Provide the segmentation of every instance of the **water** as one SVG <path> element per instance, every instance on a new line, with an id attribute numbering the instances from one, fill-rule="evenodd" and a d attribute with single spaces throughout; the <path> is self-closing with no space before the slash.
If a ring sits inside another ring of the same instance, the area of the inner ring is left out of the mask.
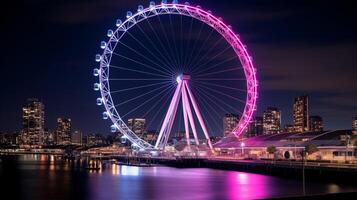
<path id="1" fill-rule="evenodd" d="M 110 164 L 106 169 L 98 171 L 91 171 L 78 168 L 73 162 L 62 160 L 61 157 L 40 155 L 26 155 L 9 158 L 0 157 L 0 181 L 1 185 L 0 190 L 1 199 L 6 199 L 4 195 L 10 199 L 123 199 L 127 200 L 145 199 L 162 200 L 166 199 L 181 200 L 208 200 L 219 199 L 223 200 L 250 199 L 258 199 L 302 195 L 301 181 L 249 173 L 208 169 L 180 169 L 165 167 L 158 167 L 142 168 Z M 348 192 L 357 191 L 357 187 L 352 185 L 345 185 L 334 183 L 307 182 L 307 194 Z"/>

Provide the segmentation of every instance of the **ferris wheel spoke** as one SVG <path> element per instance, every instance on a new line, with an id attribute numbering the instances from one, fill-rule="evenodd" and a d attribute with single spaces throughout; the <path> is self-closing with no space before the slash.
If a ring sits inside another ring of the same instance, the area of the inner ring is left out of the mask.
<path id="1" fill-rule="evenodd" d="M 141 28 L 138 24 L 138 26 L 139 30 L 141 31 L 152 46 L 155 51 L 160 55 L 162 59 L 159 58 L 150 50 L 138 39 L 133 35 L 128 32 L 127 32 L 130 37 L 131 37 L 142 47 L 152 56 L 156 59 L 160 61 L 162 60 L 165 67 L 166 65 L 168 69 L 165 69 L 166 72 L 171 73 L 172 73 L 172 68 L 169 67 L 171 64 L 160 51 L 153 42 L 146 34 Z M 163 68 L 162 66 L 161 68 Z"/>
<path id="2" fill-rule="evenodd" d="M 213 111 L 214 115 L 215 113 L 217 117 L 220 118 L 223 116 L 219 114 L 216 110 L 217 109 L 214 109 L 212 105 L 205 100 L 200 94 L 199 92 L 196 92 L 196 94 L 199 100 L 203 103 L 205 103 L 203 104 L 208 106 L 202 106 L 202 107 L 208 114 L 207 114 L 214 123 L 215 123 L 216 127 L 220 127 L 218 128 L 221 129 L 221 127 L 218 123 L 216 118 L 215 120 L 212 115 L 209 114 L 212 113 Z M 210 128 L 210 123 L 208 123 L 207 124 Z M 209 109 L 212 111 L 212 112 L 210 112 Z M 212 131 L 213 131 L 212 127 L 211 130 Z"/>
<path id="3" fill-rule="evenodd" d="M 197 78 L 194 80 L 203 81 L 246 81 L 246 79 L 244 78 Z"/>
<path id="4" fill-rule="evenodd" d="M 155 73 L 152 73 L 144 71 L 132 69 L 124 67 L 114 66 L 115 65 L 110 65 L 111 68 L 118 69 L 126 71 L 130 71 L 139 73 L 144 74 L 150 75 L 154 76 L 167 78 L 167 76 Z"/>
<path id="5" fill-rule="evenodd" d="M 188 53 L 190 45 L 189 46 L 192 33 L 193 19 L 192 17 L 191 19 L 190 24 L 189 28 L 190 26 L 188 33 L 188 38 L 184 41 L 186 41 L 185 49 L 184 60 L 184 69 L 186 72 L 186 69 L 185 69 L 188 65 Z"/>
<path id="6" fill-rule="evenodd" d="M 141 53 L 120 41 L 118 42 L 136 54 L 140 56 L 151 63 L 164 70 L 167 70 L 161 66 L 163 66 L 167 65 L 163 63 L 159 60 L 159 61 L 161 64 L 161 65 L 149 58 Z M 172 71 L 168 71 L 169 74 Z"/>
<path id="7" fill-rule="evenodd" d="M 218 90 L 202 85 L 201 86 L 201 87 L 216 93 L 227 97 L 237 101 L 244 104 L 246 103 L 244 100 L 237 98 L 228 94 L 226 94 Z M 215 96 L 214 94 L 213 96 Z"/>
<path id="8" fill-rule="evenodd" d="M 183 67 L 185 63 L 184 64 L 183 53 L 183 39 L 184 41 L 183 32 L 183 22 L 182 15 L 180 15 L 180 62 L 181 60 L 180 65 L 180 67 Z M 182 70 L 184 70 L 183 68 Z"/>
<path id="9" fill-rule="evenodd" d="M 173 75 L 168 72 L 160 71 L 160 70 L 153 67 L 149 65 L 133 59 L 117 53 L 113 52 L 113 55 L 115 55 L 125 59 L 133 62 L 142 66 L 146 67 L 146 68 L 154 70 L 162 74 L 165 74 L 169 76 Z"/>
<path id="10" fill-rule="evenodd" d="M 214 101 L 206 95 L 203 93 L 201 93 L 201 95 L 206 97 L 207 99 L 206 101 L 204 98 L 202 99 L 205 103 L 206 106 L 210 108 L 213 112 L 209 112 L 214 114 L 218 117 L 216 118 L 222 118 L 226 113 L 230 113 L 233 111 L 229 111 L 225 108 L 222 108 L 224 107 L 220 105 L 215 101 Z M 198 91 L 197 93 L 199 93 Z"/>
<path id="11" fill-rule="evenodd" d="M 150 28 L 153 32 L 155 37 L 158 41 L 158 42 L 166 56 L 170 61 L 171 63 L 171 65 L 177 65 L 177 63 L 175 59 L 175 55 L 176 54 L 172 53 L 172 49 L 170 48 L 168 48 L 171 54 L 171 56 L 168 52 L 167 49 L 163 43 L 158 35 L 156 30 L 155 30 L 150 22 L 151 21 L 147 21 Z M 166 39 L 169 46 L 170 47 L 170 43 L 168 41 L 167 35 L 165 29 L 164 31 L 163 26 L 160 17 L 158 17 L 161 29 L 163 30 L 164 36 Z M 164 59 L 166 59 L 165 57 L 164 55 Z"/>
<path id="12" fill-rule="evenodd" d="M 204 77 L 212 75 L 220 74 L 222 73 L 234 71 L 240 70 L 244 69 L 242 67 L 238 67 L 234 66 L 236 67 L 224 70 L 218 71 L 217 71 L 209 73 L 201 74 L 197 75 L 197 77 Z"/>
<path id="13" fill-rule="evenodd" d="M 142 118 L 144 118 L 149 115 L 150 112 L 154 110 L 154 107 L 155 109 L 158 105 L 162 105 L 162 106 L 164 105 L 160 104 L 164 99 L 169 99 L 170 96 L 169 96 L 174 90 L 173 91 L 174 86 L 171 86 L 169 89 L 169 91 L 166 91 L 165 94 L 163 94 L 159 100 L 155 102 L 155 104 L 147 111 L 143 114 Z M 158 113 L 157 111 L 156 113 Z"/>
<path id="14" fill-rule="evenodd" d="M 194 72 L 199 72 L 201 73 L 206 72 L 210 70 L 216 68 L 214 67 L 219 67 L 220 65 L 224 65 L 223 64 L 231 61 L 237 59 L 236 56 L 232 56 L 232 57 L 225 59 L 220 62 L 208 67 L 203 69 L 202 71 L 198 71 L 198 69 Z M 202 68 L 202 66 L 206 66 L 210 63 L 205 63 L 205 65 L 200 65 L 199 68 Z"/>
<path id="15" fill-rule="evenodd" d="M 151 121 L 148 123 L 147 127 L 151 127 L 152 124 L 161 112 L 160 111 L 164 110 L 163 108 L 168 104 L 171 99 L 170 98 L 166 98 L 163 104 L 159 104 L 160 106 L 158 110 L 157 108 L 158 113 L 157 111 L 154 116 L 153 116 Z M 173 96 L 175 90 L 171 90 L 169 94 L 169 97 Z M 162 124 L 164 119 L 162 119 L 160 124 L 159 122 L 159 124 L 157 130 L 158 130 L 161 125 Z"/>
<path id="16" fill-rule="evenodd" d="M 154 93 L 159 90 L 164 89 L 162 88 L 167 87 L 167 85 L 163 85 L 165 86 L 161 86 L 155 89 L 140 95 L 133 98 L 127 100 L 119 104 L 115 105 L 115 107 L 119 107 L 124 105 L 128 103 L 136 100 L 151 94 Z"/>
<path id="17" fill-rule="evenodd" d="M 175 58 L 177 58 L 177 65 L 178 63 L 177 67 L 181 67 L 181 65 L 179 57 L 179 52 L 177 46 L 175 30 L 174 30 L 172 21 L 171 16 L 170 14 L 169 16 L 169 21 L 171 30 L 172 40 L 174 45 L 175 55 L 176 55 Z"/>
<path id="18" fill-rule="evenodd" d="M 207 50 L 206 48 L 206 52 L 203 57 L 202 55 L 201 57 L 202 52 L 205 48 L 203 47 L 206 47 L 207 43 L 209 43 L 209 42 L 214 31 L 212 28 L 208 36 L 200 46 L 199 50 L 198 51 L 193 58 L 192 57 L 190 64 L 189 62 L 189 66 L 194 67 L 192 68 L 193 70 L 195 65 L 196 67 L 196 62 L 201 60 L 208 55 L 208 53 L 212 51 L 222 40 L 222 38 L 221 38 L 215 42 L 216 43 Z"/>
<path id="19" fill-rule="evenodd" d="M 210 86 L 220 87 L 221 88 L 228 89 L 241 92 L 247 92 L 247 90 L 243 89 L 236 88 L 223 85 L 216 84 L 208 82 L 200 81 L 202 82 L 195 82 L 195 84 L 202 84 Z"/>
<path id="20" fill-rule="evenodd" d="M 190 52 L 189 55 L 189 62 L 187 63 L 190 63 L 193 55 L 196 49 L 198 41 L 201 37 L 202 32 L 204 25 L 205 24 L 201 22 L 200 31 L 199 29 L 198 37 L 196 37 L 194 42 L 193 47 Z M 190 69 L 192 69 L 191 65 L 190 67 L 189 65 Z M 190 70 L 189 72 L 191 72 Z"/>
<path id="21" fill-rule="evenodd" d="M 229 113 L 229 111 L 224 108 L 220 105 L 217 103 L 219 102 L 223 105 L 227 106 L 227 108 L 232 109 L 234 111 L 240 113 L 238 114 L 242 114 L 242 112 L 237 110 L 237 108 L 236 108 L 222 100 L 216 96 L 209 93 L 204 90 L 197 88 L 198 91 L 201 91 L 201 95 L 202 94 L 207 97 L 208 101 L 209 100 L 215 105 L 219 108 L 226 113 Z M 213 101 L 214 98 L 217 101 Z"/>
<path id="22" fill-rule="evenodd" d="M 142 107 L 154 99 L 159 96 L 163 93 L 170 89 L 170 88 L 170 87 L 163 90 L 155 95 L 148 99 L 144 102 L 133 109 L 121 117 L 124 118 L 136 111 L 140 108 Z"/>
<path id="23" fill-rule="evenodd" d="M 131 91 L 139 89 L 147 88 L 155 86 L 165 84 L 167 84 L 172 81 L 165 81 L 167 82 L 162 82 L 153 84 L 149 84 L 135 87 L 128 88 L 119 90 L 112 91 L 109 93 L 114 94 L 124 92 Z"/>
<path id="24" fill-rule="evenodd" d="M 148 79 L 132 78 L 113 78 L 111 79 L 107 79 L 110 81 L 171 81 L 171 79 Z"/>
<path id="25" fill-rule="evenodd" d="M 197 72 L 199 68 L 200 69 L 203 66 L 205 66 L 212 62 L 213 60 L 226 53 L 226 51 L 227 51 L 232 47 L 228 47 L 226 48 L 222 51 L 214 56 L 213 56 L 206 61 L 205 63 L 201 64 L 198 65 L 200 67 L 198 67 L 192 72 Z M 214 65 L 214 67 L 215 67 L 222 64 L 232 60 L 237 59 L 237 58 L 236 54 L 234 57 L 231 57 L 226 59 L 219 63 Z M 201 73 L 213 68 L 212 65 L 211 67 L 207 69 L 207 68 L 199 72 Z M 195 66 L 194 67 L 198 66 L 197 65 Z"/>

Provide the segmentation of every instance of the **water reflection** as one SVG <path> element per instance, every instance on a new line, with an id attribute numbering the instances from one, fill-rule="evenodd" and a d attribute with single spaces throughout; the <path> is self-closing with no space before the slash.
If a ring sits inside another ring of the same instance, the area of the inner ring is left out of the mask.
<path id="1" fill-rule="evenodd" d="M 181 199 L 209 200 L 220 199 L 227 200 L 250 199 L 257 199 L 297 195 L 301 194 L 301 182 L 297 180 L 290 180 L 257 174 L 206 169 L 180 169 L 164 167 L 151 167 L 143 168 L 132 166 L 119 165 L 99 160 L 84 159 L 76 160 L 66 160 L 59 156 L 43 155 L 26 155 L 13 158 L 1 158 L 0 169 L 1 194 L 12 194 L 15 199 L 49 199 L 144 199 Z M 308 194 L 325 193 L 346 192 L 357 190 L 352 186 L 333 183 L 314 183 L 308 182 L 307 187 Z M 100 167 L 100 169 L 88 168 L 90 162 L 93 167 Z M 11 189 L 17 189 L 14 194 Z"/>

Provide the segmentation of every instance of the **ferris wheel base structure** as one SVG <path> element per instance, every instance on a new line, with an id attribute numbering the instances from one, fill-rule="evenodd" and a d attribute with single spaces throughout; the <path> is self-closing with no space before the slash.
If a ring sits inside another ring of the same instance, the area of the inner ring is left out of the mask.
<path id="1" fill-rule="evenodd" d="M 140 5 L 136 13 L 129 12 L 128 10 L 125 21 L 117 20 L 115 31 L 109 29 L 107 35 L 109 38 L 109 42 L 101 42 L 101 48 L 104 50 L 102 54 L 97 54 L 95 59 L 100 65 L 100 69 L 94 69 L 94 75 L 99 77 L 99 82 L 94 85 L 95 91 L 100 91 L 101 95 L 97 100 L 97 105 L 104 105 L 106 111 L 102 114 L 104 119 L 110 119 L 113 124 L 111 127 L 112 131 L 119 131 L 131 142 L 140 149 L 149 150 L 164 150 L 168 140 L 176 114 L 180 99 L 182 102 L 182 110 L 184 113 L 186 140 L 189 140 L 188 131 L 191 126 L 196 144 L 198 139 L 196 127 L 194 123 L 193 115 L 195 113 L 207 141 L 208 146 L 212 149 L 213 147 L 209 138 L 208 132 L 204 122 L 204 119 L 198 107 L 195 99 L 189 86 L 190 74 L 183 74 L 176 79 L 177 85 L 175 93 L 172 99 L 160 131 L 157 142 L 153 145 L 142 139 L 133 132 L 126 124 L 119 113 L 112 98 L 111 93 L 109 79 L 110 81 L 110 66 L 114 50 L 125 34 L 133 27 L 138 24 L 155 16 L 166 15 L 179 15 L 193 18 L 206 24 L 211 27 L 223 37 L 233 49 L 243 68 L 246 81 L 246 97 L 244 110 L 237 126 L 232 132 L 231 136 L 240 136 L 249 124 L 256 109 L 256 105 L 258 93 L 258 83 L 256 77 L 256 70 L 253 64 L 252 58 L 240 38 L 232 29 L 232 27 L 224 23 L 222 19 L 213 15 L 211 11 L 207 11 L 198 6 L 193 6 L 188 3 L 180 4 L 175 1 L 172 3 L 167 3 L 167 1 L 163 0 L 161 4 L 156 5 L 155 2 L 150 2 L 149 7 L 145 8 Z M 193 113 L 190 104 L 194 109 Z"/>

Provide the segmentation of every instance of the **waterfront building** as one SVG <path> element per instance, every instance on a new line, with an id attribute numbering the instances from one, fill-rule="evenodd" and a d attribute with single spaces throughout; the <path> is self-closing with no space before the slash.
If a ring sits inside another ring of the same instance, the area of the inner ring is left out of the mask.
<path id="1" fill-rule="evenodd" d="M 144 137 L 145 131 L 145 126 L 146 120 L 141 118 L 131 118 L 133 119 L 128 119 L 128 124 L 127 124 L 129 129 L 130 129 L 137 135 L 141 137 Z"/>
<path id="2" fill-rule="evenodd" d="M 268 147 L 275 147 L 277 151 L 274 156 L 277 159 L 289 160 L 290 159 L 298 160 L 302 159 L 301 154 L 302 150 L 306 149 L 307 146 L 312 145 L 317 147 L 317 151 L 313 153 L 309 153 L 305 159 L 309 160 L 345 162 L 348 161 L 357 162 L 357 156 L 355 156 L 355 149 L 354 145 L 346 145 L 346 141 L 350 144 L 352 144 L 352 139 L 355 135 L 355 131 L 349 130 L 336 130 L 334 131 L 324 131 L 297 133 L 282 133 L 267 135 L 263 135 L 246 139 L 244 141 L 244 152 L 247 157 L 253 159 L 267 159 L 272 158 L 268 151 Z M 242 141 L 237 140 L 226 143 L 217 143 L 215 146 L 215 150 L 221 155 L 238 155 L 242 150 Z"/>
<path id="3" fill-rule="evenodd" d="M 293 112 L 294 126 L 295 132 L 296 132 L 300 133 L 309 131 L 309 98 L 310 97 L 306 96 L 295 97 L 293 108 Z"/>
<path id="4" fill-rule="evenodd" d="M 278 108 L 272 107 L 268 107 L 268 108 L 265 112 L 264 110 L 263 119 L 263 130 L 264 134 L 272 134 L 279 133 L 281 128 L 281 112 Z"/>
<path id="5" fill-rule="evenodd" d="M 357 130 L 357 117 L 355 117 L 355 119 L 353 121 L 353 129 L 356 130 Z"/>
<path id="6" fill-rule="evenodd" d="M 318 116 L 310 116 L 309 119 L 309 131 L 323 131 L 323 121 L 322 117 Z"/>
<path id="7" fill-rule="evenodd" d="M 27 103 L 22 109 L 23 113 L 22 118 L 22 130 L 20 138 L 20 142 L 22 145 L 26 145 L 35 146 L 42 145 L 44 141 L 44 109 L 45 107 L 43 103 L 36 99 L 28 99 Z"/>
<path id="8" fill-rule="evenodd" d="M 237 126 L 239 122 L 239 115 L 230 113 L 231 114 L 225 114 L 224 118 L 223 119 L 223 134 L 224 136 L 228 136 Z"/>
<path id="9" fill-rule="evenodd" d="M 18 134 L 16 133 L 0 133 L 0 145 L 3 146 L 12 146 L 17 144 L 17 142 Z"/>
<path id="10" fill-rule="evenodd" d="M 247 133 L 247 137 L 252 137 L 262 135 L 264 130 L 263 127 L 263 117 L 254 117 L 251 123 L 249 124 Z"/>
<path id="11" fill-rule="evenodd" d="M 57 144 L 60 145 L 67 145 L 71 144 L 71 119 L 63 118 L 58 118 L 57 121 L 57 132 L 56 130 L 57 138 Z"/>
<path id="12" fill-rule="evenodd" d="M 73 132 L 72 136 L 71 141 L 73 145 L 81 145 L 79 146 L 83 145 L 83 135 L 81 131 L 76 130 L 76 131 Z"/>

